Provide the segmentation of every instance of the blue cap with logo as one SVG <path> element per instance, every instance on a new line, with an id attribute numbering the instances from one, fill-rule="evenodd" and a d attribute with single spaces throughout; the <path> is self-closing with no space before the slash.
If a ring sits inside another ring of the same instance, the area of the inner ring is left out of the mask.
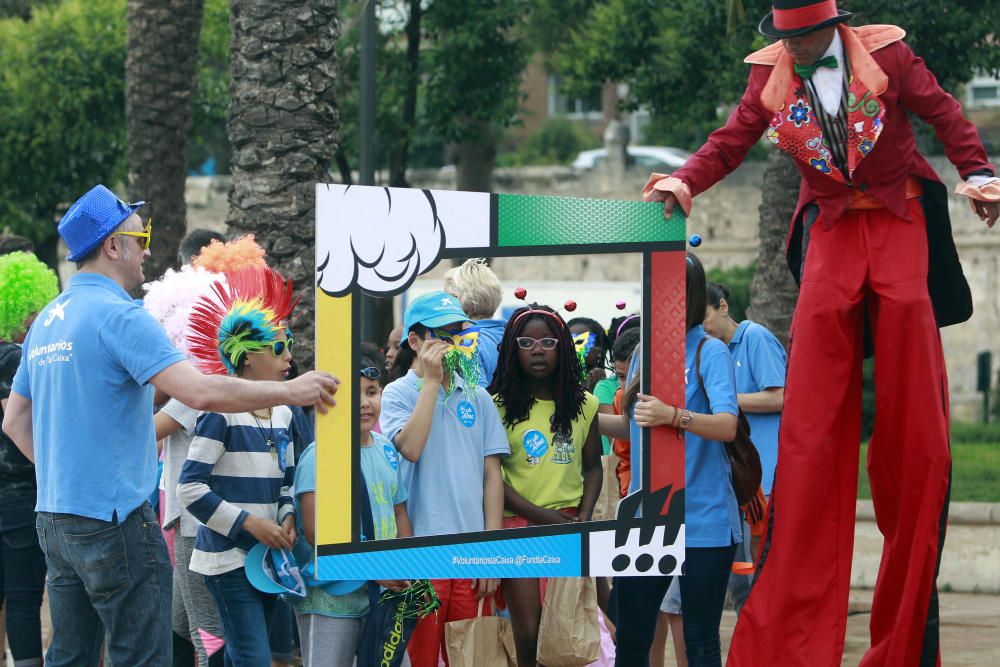
<path id="1" fill-rule="evenodd" d="M 103 185 L 98 184 L 78 199 L 69 209 L 58 224 L 58 232 L 70 250 L 67 261 L 78 261 L 84 258 L 106 238 L 123 221 L 144 205 L 145 201 L 127 203 Z"/>
<path id="2" fill-rule="evenodd" d="M 306 585 L 295 558 L 290 550 L 270 548 L 259 542 L 247 554 L 245 564 L 245 572 L 248 580 L 256 589 L 266 593 L 279 594 L 286 594 L 301 598 L 306 596 Z"/>
<path id="3" fill-rule="evenodd" d="M 457 298 L 443 291 L 436 291 L 419 296 L 408 305 L 405 311 L 402 338 L 404 342 L 413 325 L 418 323 L 429 329 L 441 327 L 461 322 L 470 322 L 469 318 L 463 311 Z"/>

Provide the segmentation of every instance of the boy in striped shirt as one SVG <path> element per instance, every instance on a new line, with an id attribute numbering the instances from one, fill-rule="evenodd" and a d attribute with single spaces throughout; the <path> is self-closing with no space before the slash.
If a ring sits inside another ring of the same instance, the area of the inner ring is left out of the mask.
<path id="1" fill-rule="evenodd" d="M 203 524 L 199 528 L 189 569 L 205 576 L 206 584 L 219 609 L 226 640 L 227 663 L 268 667 L 271 663 L 267 626 L 277 597 L 255 590 L 243 571 L 247 551 L 259 541 L 271 547 L 290 549 L 296 538 L 294 510 L 290 490 L 294 477 L 294 449 L 288 433 L 293 413 L 285 406 L 271 409 L 231 414 L 208 412 L 199 417 L 194 437 L 176 489 L 181 504 Z M 265 269 L 228 277 L 228 286 L 216 285 L 215 293 L 202 297 L 192 316 L 189 337 L 191 350 L 203 371 L 233 375 L 249 380 L 283 380 L 289 371 L 292 339 L 286 323 L 292 309 L 290 284 L 274 271 Z"/>

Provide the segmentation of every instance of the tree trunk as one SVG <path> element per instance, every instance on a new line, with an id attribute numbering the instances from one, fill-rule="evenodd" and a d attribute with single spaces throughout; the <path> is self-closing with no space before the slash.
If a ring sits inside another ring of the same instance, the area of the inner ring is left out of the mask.
<path id="1" fill-rule="evenodd" d="M 749 317 L 771 330 L 782 343 L 786 344 L 798 293 L 797 287 L 785 259 L 787 231 L 796 207 L 801 180 L 801 176 L 792 159 L 783 151 L 775 151 L 769 157 L 763 180 L 759 227 L 759 245 L 756 274 L 751 285 Z"/>
<path id="2" fill-rule="evenodd" d="M 232 47 L 230 101 L 227 127 L 232 148 L 232 180 L 228 225 L 237 233 L 252 232 L 266 250 L 271 264 L 292 280 L 302 296 L 292 328 L 299 342 L 295 358 L 302 369 L 314 366 L 314 272 L 315 184 L 326 181 L 338 140 L 339 122 L 334 90 L 337 67 L 336 45 L 339 29 L 336 0 L 231 0 Z"/>
<path id="3" fill-rule="evenodd" d="M 148 210 L 155 219 L 154 254 L 145 266 L 146 280 L 155 280 L 168 267 L 175 265 L 179 244 L 186 232 L 185 184 L 187 169 L 187 140 L 192 127 L 199 40 L 203 13 L 203 0 L 130 0 L 128 4 L 127 51 L 125 69 L 125 115 L 126 119 L 129 197 L 134 200 L 144 199 L 152 203 Z"/>
<path id="4" fill-rule="evenodd" d="M 402 124 L 404 134 L 396 146 L 390 147 L 389 159 L 390 165 L 390 187 L 409 187 L 406 177 L 408 158 L 408 151 L 413 133 L 416 131 L 416 110 L 420 71 L 419 66 L 422 8 L 422 0 L 409 0 L 409 15 L 405 29 L 407 40 L 406 74 Z"/>
<path id="5" fill-rule="evenodd" d="M 489 123 L 469 121 L 476 129 L 465 133 L 465 139 L 453 145 L 453 152 L 456 168 L 456 189 L 464 191 L 491 192 L 492 187 L 492 175 L 495 164 L 496 152 L 496 138 L 492 127 Z"/>

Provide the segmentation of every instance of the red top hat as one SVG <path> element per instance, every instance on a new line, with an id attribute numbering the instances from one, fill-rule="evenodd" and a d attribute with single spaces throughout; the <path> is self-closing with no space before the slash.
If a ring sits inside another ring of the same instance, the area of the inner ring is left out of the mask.
<path id="1" fill-rule="evenodd" d="M 799 36 L 846 21 L 853 15 L 849 12 L 837 9 L 836 0 L 773 0 L 773 10 L 764 17 L 757 28 L 763 35 L 777 39 Z"/>

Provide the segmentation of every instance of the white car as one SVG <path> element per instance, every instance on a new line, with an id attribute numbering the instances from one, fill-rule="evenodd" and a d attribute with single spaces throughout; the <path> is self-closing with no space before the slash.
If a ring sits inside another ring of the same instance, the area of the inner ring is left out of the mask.
<path id="1" fill-rule="evenodd" d="M 692 154 L 682 149 L 672 147 L 652 146 L 628 146 L 626 150 L 633 164 L 645 168 L 673 171 L 681 167 Z M 599 166 L 607 158 L 607 150 L 603 148 L 581 151 L 572 164 L 572 168 L 579 170 L 590 170 Z"/>

